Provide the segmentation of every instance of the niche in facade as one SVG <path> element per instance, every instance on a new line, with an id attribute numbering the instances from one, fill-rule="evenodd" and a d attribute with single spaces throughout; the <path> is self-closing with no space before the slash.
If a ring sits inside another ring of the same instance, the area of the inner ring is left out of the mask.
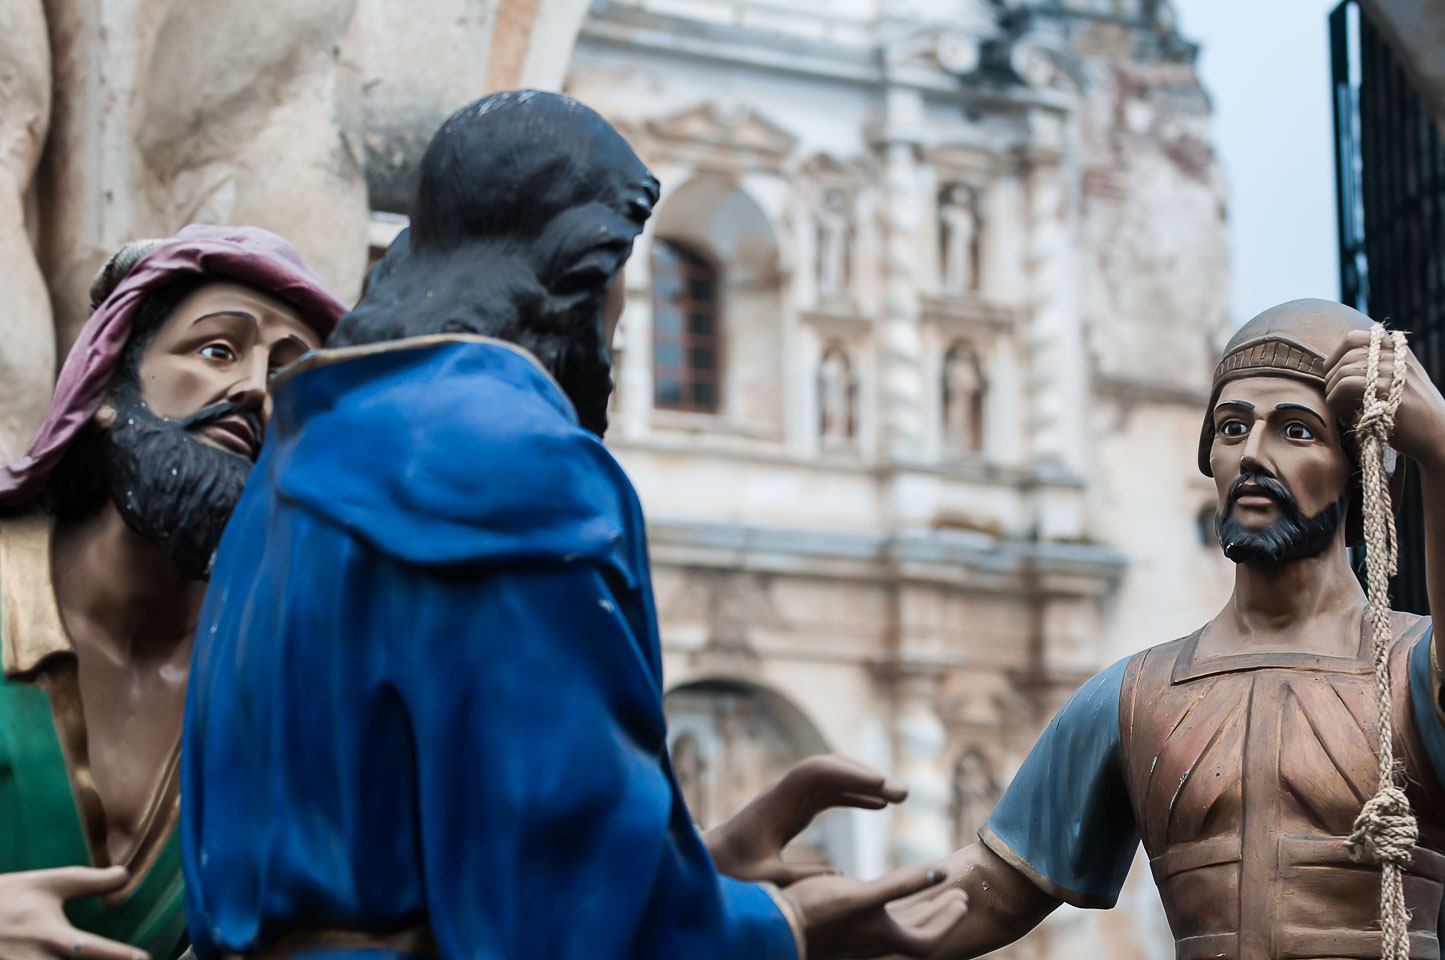
<path id="1" fill-rule="evenodd" d="M 844 345 L 834 343 L 825 348 L 819 360 L 817 383 L 820 439 L 825 447 L 841 447 L 850 445 L 856 435 L 857 397 L 857 384 L 851 361 Z"/>
<path id="2" fill-rule="evenodd" d="M 981 227 L 978 192 L 964 184 L 954 183 L 946 186 L 940 192 L 938 200 L 939 271 L 941 291 L 946 295 L 959 296 L 971 294 L 979 289 Z"/>
<path id="3" fill-rule="evenodd" d="M 960 341 L 953 344 L 946 353 L 943 365 L 941 391 L 943 404 L 942 417 L 944 447 L 950 451 L 976 453 L 982 451 L 984 443 L 984 419 L 987 396 L 987 382 L 978 353 L 972 344 L 966 341 Z"/>

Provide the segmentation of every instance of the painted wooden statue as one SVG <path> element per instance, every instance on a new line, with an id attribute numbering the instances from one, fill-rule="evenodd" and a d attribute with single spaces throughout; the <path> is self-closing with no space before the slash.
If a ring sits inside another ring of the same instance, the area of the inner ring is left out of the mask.
<path id="1" fill-rule="evenodd" d="M 611 388 L 609 340 L 622 307 L 622 268 L 658 197 L 658 183 L 621 137 L 590 109 L 555 93 L 498 93 L 462 109 L 446 122 L 425 154 L 408 230 L 377 267 L 366 298 L 340 322 L 326 349 L 292 367 L 276 390 L 276 425 L 223 543 L 200 626 L 182 754 L 182 839 L 191 925 L 198 957 L 409 956 L 626 960 L 813 960 L 931 950 L 965 913 L 965 896 L 935 890 L 943 871 L 920 866 L 872 882 L 792 873 L 777 852 L 821 808 L 841 802 L 878 807 L 901 796 L 879 776 L 844 768 L 812 770 L 799 789 L 770 790 L 714 835 L 697 835 L 667 753 L 660 651 L 642 511 L 626 475 L 600 442 Z M 922 902 L 890 914 L 885 903 L 929 887 Z"/>
<path id="2" fill-rule="evenodd" d="M 178 836 L 178 761 L 192 639 L 213 554 L 261 446 L 270 413 L 269 376 L 320 343 L 345 310 L 282 238 L 257 228 L 190 226 L 171 238 L 130 244 L 109 262 L 92 287 L 92 314 L 63 368 L 45 424 L 24 457 L 0 469 L 0 937 L 0 956 L 13 960 L 62 956 L 80 960 L 167 960 L 187 944 Z"/>
<path id="3" fill-rule="evenodd" d="M 1360 459 L 1352 430 L 1364 395 L 1370 320 L 1338 303 L 1302 299 L 1267 310 L 1236 333 L 1218 366 L 1199 444 L 1198 468 L 1216 481 L 1220 545 L 1237 566 L 1234 592 L 1222 612 L 1190 636 L 1142 651 L 1109 667 L 1078 690 L 1053 719 L 972 845 L 947 859 L 951 881 L 971 893 L 971 916 L 936 956 L 954 960 L 987 952 L 1020 937 L 1062 902 L 1088 908 L 1113 906 L 1141 838 L 1176 941 L 1178 960 L 1382 957 L 1379 864 L 1354 859 L 1347 842 L 1363 804 L 1376 792 L 1377 716 L 1365 599 L 1347 549 L 1361 542 Z M 1445 716 L 1441 710 L 1441 651 L 1426 617 L 1391 615 L 1385 639 L 1393 681 L 1388 693 L 1393 755 L 1403 761 L 1403 783 L 1419 827 L 1403 880 L 1411 957 L 1438 958 L 1437 928 L 1445 870 Z M 1394 423 L 1394 446 L 1418 465 L 1425 502 L 1431 607 L 1445 600 L 1445 400 L 1407 350 L 1407 376 Z M 1381 361 L 1381 383 L 1393 376 L 1390 356 Z"/>

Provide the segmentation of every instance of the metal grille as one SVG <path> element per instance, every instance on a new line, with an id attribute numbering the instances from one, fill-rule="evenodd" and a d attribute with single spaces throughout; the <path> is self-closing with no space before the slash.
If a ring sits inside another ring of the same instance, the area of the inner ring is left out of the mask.
<path id="1" fill-rule="evenodd" d="M 1445 156 L 1437 126 L 1388 44 L 1356 0 L 1345 0 L 1330 15 L 1335 126 L 1339 249 L 1343 301 L 1409 334 L 1410 345 L 1437 385 L 1445 371 L 1445 188 Z M 1400 519 L 1401 571 L 1391 588 L 1394 608 L 1428 613 L 1424 552 L 1424 532 L 1418 469 L 1408 473 Z"/>

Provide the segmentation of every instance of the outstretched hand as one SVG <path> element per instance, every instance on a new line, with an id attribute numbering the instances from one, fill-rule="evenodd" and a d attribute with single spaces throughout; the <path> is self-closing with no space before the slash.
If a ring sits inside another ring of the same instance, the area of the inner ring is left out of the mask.
<path id="1" fill-rule="evenodd" d="M 912 957 L 926 956 L 938 948 L 968 913 L 968 896 L 956 887 L 934 889 L 946 879 L 946 872 L 936 867 L 923 866 L 898 870 L 872 882 L 834 876 L 814 877 L 797 883 L 786 892 L 799 913 L 810 960 L 846 960 L 894 954 Z M 894 901 L 919 895 L 905 904 Z"/>
<path id="2" fill-rule="evenodd" d="M 789 769 L 776 784 L 759 795 L 732 818 L 702 835 L 720 873 L 745 881 L 768 881 L 783 887 L 809 877 L 832 873 L 830 868 L 817 864 L 789 864 L 780 859 L 783 848 L 809 825 L 818 814 L 833 807 L 879 809 L 907 798 L 907 787 L 856 761 L 837 755 L 819 755 L 805 759 Z"/>

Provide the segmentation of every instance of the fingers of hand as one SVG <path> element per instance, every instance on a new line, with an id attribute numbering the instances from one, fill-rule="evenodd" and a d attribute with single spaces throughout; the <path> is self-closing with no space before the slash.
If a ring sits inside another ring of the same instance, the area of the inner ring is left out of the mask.
<path id="1" fill-rule="evenodd" d="M 105 868 L 98 868 L 74 866 L 33 871 L 32 875 L 37 884 L 64 899 L 95 896 L 111 892 L 124 886 L 129 876 L 124 867 L 116 866 Z"/>
<path id="2" fill-rule="evenodd" d="M 834 868 L 819 864 L 797 864 L 779 863 L 775 868 L 769 871 L 771 880 L 779 886 L 784 887 L 816 876 L 835 876 L 839 873 Z"/>
<path id="3" fill-rule="evenodd" d="M 932 953 L 964 918 L 968 911 L 968 897 L 962 890 L 950 889 L 910 907 L 906 916 L 894 917 L 895 941 L 893 948 L 907 955 L 920 956 Z"/>
<path id="4" fill-rule="evenodd" d="M 872 907 L 884 904 L 890 901 L 902 898 L 942 883 L 946 878 L 946 872 L 937 866 L 922 866 L 896 870 L 865 885 L 864 899 L 860 906 Z"/>
<path id="5" fill-rule="evenodd" d="M 73 960 L 150 960 L 149 954 L 131 945 L 98 936 L 64 925 L 45 938 L 46 945 L 55 957 L 73 958 Z"/>
<path id="6" fill-rule="evenodd" d="M 1352 330 L 1346 333 L 1335 349 L 1325 361 L 1325 369 L 1329 369 L 1338 363 L 1346 354 L 1356 350 L 1367 350 L 1371 338 L 1370 329 L 1363 330 Z"/>

